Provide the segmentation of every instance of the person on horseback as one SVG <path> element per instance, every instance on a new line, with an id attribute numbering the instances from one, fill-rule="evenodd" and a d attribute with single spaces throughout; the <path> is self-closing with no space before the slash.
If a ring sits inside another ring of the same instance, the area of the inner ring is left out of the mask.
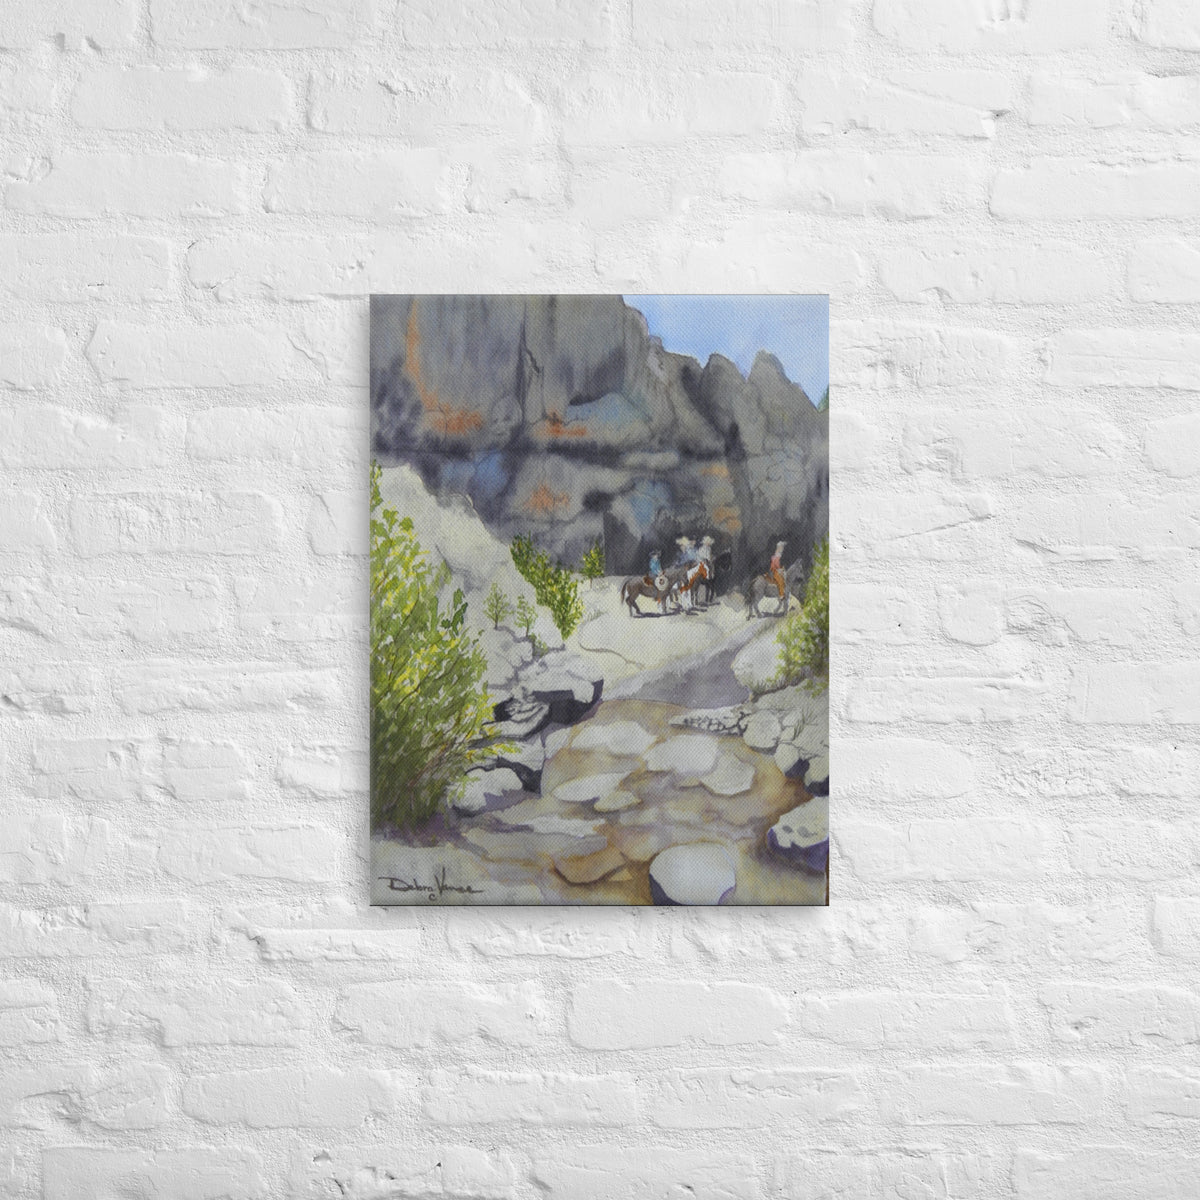
<path id="1" fill-rule="evenodd" d="M 782 555 L 786 545 L 786 541 L 779 541 L 776 546 L 774 554 L 770 561 L 770 567 L 767 575 L 775 584 L 778 590 L 780 599 L 784 597 L 786 586 L 786 580 L 782 566 Z"/>
<path id="2" fill-rule="evenodd" d="M 675 540 L 680 549 L 676 566 L 689 566 L 699 561 L 699 554 L 689 537 L 683 536 Z"/>
<path id="3" fill-rule="evenodd" d="M 663 571 L 661 561 L 661 551 L 655 550 L 650 554 L 649 567 L 649 572 L 645 577 L 645 581 L 648 586 L 659 586 L 658 581 L 663 575 Z"/>
<path id="4" fill-rule="evenodd" d="M 697 558 L 711 565 L 713 561 L 712 548 L 714 543 L 714 539 L 711 534 L 706 534 L 701 540 Z"/>

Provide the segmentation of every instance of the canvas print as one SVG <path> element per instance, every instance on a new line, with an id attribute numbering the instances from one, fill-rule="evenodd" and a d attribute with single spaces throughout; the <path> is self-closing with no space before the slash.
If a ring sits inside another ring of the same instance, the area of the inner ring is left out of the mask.
<path id="1" fill-rule="evenodd" d="M 377 905 L 516 904 L 809 905 L 828 903 L 829 788 L 828 301 L 824 296 L 378 295 L 371 300 L 371 896 Z"/>

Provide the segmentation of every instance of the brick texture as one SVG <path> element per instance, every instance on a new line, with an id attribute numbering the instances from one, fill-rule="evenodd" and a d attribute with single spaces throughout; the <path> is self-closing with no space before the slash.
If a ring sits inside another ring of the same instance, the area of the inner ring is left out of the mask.
<path id="1" fill-rule="evenodd" d="M 0 1189 L 5 1200 L 325 1200 L 328 1196 L 550 1200 L 954 1197 L 960 1200 L 1189 1200 L 1200 1191 L 1200 821 L 1200 499 L 1200 12 L 1194 0 L 136 0 L 5 0 L 0 7 Z M 371 910 L 366 904 L 365 524 L 368 293 L 403 291 L 831 291 L 834 582 L 834 878 L 829 910 Z"/>

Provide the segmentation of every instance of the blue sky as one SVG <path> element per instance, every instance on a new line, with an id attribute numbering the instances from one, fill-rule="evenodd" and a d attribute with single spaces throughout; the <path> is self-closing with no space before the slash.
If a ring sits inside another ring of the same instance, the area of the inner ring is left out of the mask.
<path id="1" fill-rule="evenodd" d="M 666 349 L 695 356 L 702 364 L 715 351 L 734 361 L 746 375 L 758 351 L 766 349 L 777 356 L 790 380 L 800 384 L 815 405 L 820 400 L 829 380 L 828 323 L 828 297 L 823 295 L 624 295 L 625 301 L 643 313 L 653 334 L 661 338 Z"/>

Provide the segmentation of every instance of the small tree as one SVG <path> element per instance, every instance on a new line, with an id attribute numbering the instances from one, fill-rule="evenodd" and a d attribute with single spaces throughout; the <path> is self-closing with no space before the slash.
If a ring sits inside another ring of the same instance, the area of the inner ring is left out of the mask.
<path id="1" fill-rule="evenodd" d="M 518 625 L 523 631 L 525 638 L 530 637 L 532 627 L 537 618 L 537 611 L 535 606 L 531 604 L 526 596 L 522 595 L 518 600 L 515 611 L 515 618 Z"/>
<path id="2" fill-rule="evenodd" d="M 819 412 L 827 412 L 829 409 L 829 388 L 827 385 L 822 396 L 816 407 Z"/>
<path id="3" fill-rule="evenodd" d="M 500 622 L 508 618 L 513 613 L 513 607 L 511 603 L 501 590 L 497 583 L 493 582 L 485 599 L 484 610 L 487 617 L 493 620 L 494 628 L 498 629 Z"/>
<path id="4" fill-rule="evenodd" d="M 804 680 L 811 691 L 820 692 L 828 688 L 829 666 L 829 554 L 828 537 L 816 547 L 802 607 L 784 618 L 776 637 L 782 650 L 780 667 L 775 680 L 782 684 L 791 684 Z"/>
<path id="5" fill-rule="evenodd" d="M 602 578 L 605 573 L 605 557 L 603 547 L 598 539 L 584 554 L 581 561 L 581 574 L 587 579 L 592 582 Z"/>
<path id="6" fill-rule="evenodd" d="M 462 796 L 467 768 L 490 756 L 480 741 L 494 706 L 483 683 L 487 660 L 466 623 L 467 605 L 459 588 L 447 609 L 442 608 L 439 594 L 450 579 L 447 565 L 432 566 L 413 533 L 413 521 L 382 505 L 379 465 L 371 465 L 371 586 L 370 609 L 371 661 L 371 827 L 391 825 L 408 828 L 425 824 L 443 804 Z"/>

